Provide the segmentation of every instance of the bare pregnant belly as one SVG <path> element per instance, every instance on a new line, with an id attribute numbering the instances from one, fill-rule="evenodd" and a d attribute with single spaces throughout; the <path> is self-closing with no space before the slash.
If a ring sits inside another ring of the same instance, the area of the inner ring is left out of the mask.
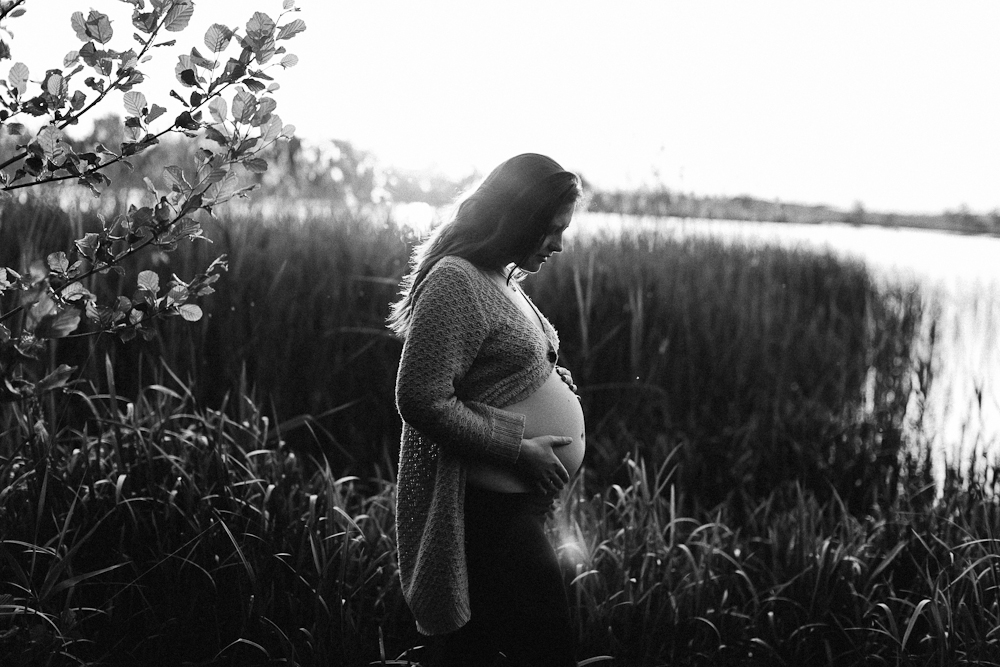
<path id="1" fill-rule="evenodd" d="M 584 416 L 578 398 L 554 370 L 543 384 L 527 398 L 519 402 L 505 407 L 505 411 L 523 414 L 525 418 L 524 439 L 545 435 L 568 436 L 573 438 L 573 443 L 552 449 L 571 477 L 579 470 L 585 451 L 585 429 Z M 537 488 L 530 487 L 518 473 L 511 468 L 487 462 L 476 461 L 467 465 L 467 481 L 478 487 L 507 492 L 537 492 Z"/>

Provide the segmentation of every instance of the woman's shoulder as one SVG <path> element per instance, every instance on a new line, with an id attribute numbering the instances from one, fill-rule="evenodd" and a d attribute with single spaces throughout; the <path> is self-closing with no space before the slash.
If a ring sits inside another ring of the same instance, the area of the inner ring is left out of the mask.
<path id="1" fill-rule="evenodd" d="M 434 268 L 437 269 L 442 268 L 456 270 L 468 273 L 478 273 L 479 271 L 473 263 L 462 257 L 455 255 L 444 255 L 436 264 Z"/>
<path id="2" fill-rule="evenodd" d="M 430 279 L 433 275 L 438 280 L 467 280 L 474 285 L 480 285 L 484 280 L 488 280 L 482 271 L 471 262 L 461 257 L 454 255 L 446 255 L 436 262 L 426 277 Z"/>

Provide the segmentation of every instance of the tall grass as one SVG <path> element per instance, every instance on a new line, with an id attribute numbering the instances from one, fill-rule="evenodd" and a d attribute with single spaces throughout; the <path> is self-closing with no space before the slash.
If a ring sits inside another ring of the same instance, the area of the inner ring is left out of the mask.
<path id="1" fill-rule="evenodd" d="M 589 421 L 586 470 L 565 493 L 549 533 L 563 560 L 583 660 L 608 656 L 614 665 L 989 664 L 1000 661 L 996 472 L 953 466 L 936 485 L 918 426 L 934 373 L 919 327 L 933 327 L 921 298 L 907 287 L 876 285 L 861 266 L 802 252 L 628 236 L 579 242 L 526 286 L 563 336 L 562 360 L 580 384 Z M 46 364 L 65 360 L 81 367 L 81 381 L 63 396 L 3 405 L 0 418 L 0 661 L 4 664 L 339 664 L 404 664 L 421 659 L 423 643 L 401 598 L 394 552 L 394 464 L 399 425 L 391 397 L 399 345 L 381 326 L 413 241 L 388 220 L 280 221 L 245 217 L 208 227 L 213 242 L 147 258 L 144 267 L 187 278 L 215 254 L 228 254 L 231 268 L 197 326 L 163 326 L 153 340 L 122 345 L 103 336 L 63 339 Z M 31 255 L 59 250 L 91 222 L 33 205 L 0 209 L 0 259 L 17 267 Z M 111 282 L 90 289 L 128 292 L 131 286 Z"/>
<path id="2" fill-rule="evenodd" d="M 682 488 L 697 488 L 709 505 L 735 492 L 757 498 L 784 484 L 800 483 L 820 495 L 835 489 L 853 510 L 863 511 L 892 491 L 905 438 L 904 428 L 911 397 L 913 370 L 920 361 L 918 336 L 924 317 L 924 302 L 912 287 L 877 284 L 862 264 L 798 249 L 733 245 L 710 239 L 666 239 L 649 233 L 583 241 L 559 258 L 532 287 L 535 298 L 562 333 L 565 362 L 575 372 L 587 400 L 588 414 L 598 419 L 591 441 L 599 447 L 593 454 L 617 461 L 622 441 L 656 445 L 657 460 L 679 447 Z"/>
<path id="3" fill-rule="evenodd" d="M 709 239 L 678 240 L 623 234 L 612 238 L 582 239 L 526 285 L 563 338 L 561 363 L 576 373 L 588 419 L 590 481 L 597 485 L 618 473 L 622 453 L 637 448 L 654 463 L 678 449 L 679 479 L 686 499 L 710 506 L 737 492 L 749 503 L 781 485 L 800 483 L 821 496 L 835 490 L 856 513 L 890 498 L 898 475 L 918 358 L 916 343 L 925 312 L 920 294 L 908 287 L 877 285 L 862 265 L 799 250 L 732 246 Z M 400 345 L 382 326 L 415 240 L 388 219 L 259 220 L 249 215 L 206 224 L 212 241 L 145 258 L 143 267 L 187 278 L 218 253 L 227 255 L 231 269 L 205 304 L 206 318 L 195 326 L 175 321 L 161 328 L 155 341 L 120 346 L 109 340 L 65 341 L 63 355 L 83 363 L 86 377 L 100 384 L 102 358 L 110 354 L 126 395 L 137 393 L 164 359 L 201 403 L 217 407 L 229 392 L 246 390 L 276 421 L 311 414 L 284 436 L 298 449 L 326 455 L 335 469 L 361 474 L 392 474 L 399 428 L 392 396 Z M 72 223 L 83 230 L 93 223 L 84 218 Z M 104 290 L 128 290 L 130 286 L 112 284 Z"/>
<path id="4" fill-rule="evenodd" d="M 24 449 L 0 457 L 0 655 L 6 664 L 214 664 L 363 665 L 420 660 L 423 643 L 400 596 L 395 551 L 392 480 L 339 477 L 323 459 L 309 461 L 277 443 L 276 428 L 246 396 L 234 396 L 224 411 L 200 407 L 178 381 L 165 374 L 133 401 L 95 392 L 77 395 L 93 413 L 85 428 L 48 434 L 34 432 L 29 412 L 22 414 Z M 579 480 L 564 493 L 549 533 L 563 561 L 582 660 L 607 655 L 613 665 L 990 664 L 1000 660 L 1000 583 L 997 492 L 979 477 L 938 497 L 911 479 L 891 508 L 857 519 L 836 496 L 825 503 L 799 485 L 774 491 L 737 520 L 728 504 L 690 514 L 681 509 L 673 460 L 656 467 L 627 455 L 625 481 L 588 494 Z"/>
<path id="5" fill-rule="evenodd" d="M 66 663 L 201 664 L 218 661 L 224 664 L 359 664 L 377 657 L 378 632 L 387 616 L 406 616 L 395 577 L 392 483 L 337 476 L 323 460 L 308 462 L 277 444 L 276 430 L 244 395 L 227 410 L 197 409 L 191 393 L 155 383 L 130 402 L 112 394 L 76 393 L 92 412 L 83 430 L 68 429 L 44 438 L 30 432 L 32 414 L 23 413 L 25 449 L 0 458 L 3 539 L 0 543 L 0 634 L 0 653 L 20 664 Z"/>

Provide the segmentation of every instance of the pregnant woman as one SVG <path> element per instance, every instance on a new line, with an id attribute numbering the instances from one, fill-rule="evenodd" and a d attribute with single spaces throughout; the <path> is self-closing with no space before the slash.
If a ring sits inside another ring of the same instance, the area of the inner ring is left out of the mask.
<path id="1" fill-rule="evenodd" d="M 458 205 L 455 214 L 415 250 L 410 272 L 389 318 L 389 327 L 404 339 L 397 381 L 397 406 L 403 421 L 397 491 L 397 546 L 402 589 L 421 633 L 434 636 L 434 666 L 490 666 L 501 651 L 510 665 L 558 667 L 576 664 L 567 601 L 557 557 L 544 532 L 545 518 L 558 492 L 580 467 L 585 447 L 583 414 L 569 373 L 557 365 L 559 341 L 555 330 L 520 288 L 519 279 L 538 272 L 552 255 L 562 250 L 562 236 L 571 221 L 580 192 L 579 178 L 546 156 L 523 153 L 502 163 Z"/>

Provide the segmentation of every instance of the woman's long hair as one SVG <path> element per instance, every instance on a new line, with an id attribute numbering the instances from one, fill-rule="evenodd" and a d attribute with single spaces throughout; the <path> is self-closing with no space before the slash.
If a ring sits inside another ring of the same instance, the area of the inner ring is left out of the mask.
<path id="1" fill-rule="evenodd" d="M 387 322 L 393 332 L 404 338 L 408 330 L 414 300 L 420 284 L 438 260 L 447 255 L 457 255 L 485 270 L 499 270 L 513 263 L 516 267 L 530 258 L 549 232 L 553 220 L 562 211 L 573 206 L 582 194 L 578 176 L 565 170 L 550 157 L 529 153 L 513 157 L 500 164 L 476 187 L 460 199 L 453 216 L 437 228 L 428 239 L 416 247 L 410 261 L 410 271 L 401 284 L 401 299 L 394 304 Z"/>

